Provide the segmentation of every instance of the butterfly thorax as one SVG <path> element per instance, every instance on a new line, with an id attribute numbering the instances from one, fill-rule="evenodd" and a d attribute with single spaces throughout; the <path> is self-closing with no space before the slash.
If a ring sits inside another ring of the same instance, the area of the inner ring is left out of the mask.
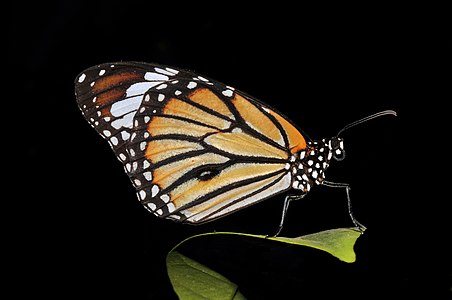
<path id="1" fill-rule="evenodd" d="M 325 172 L 333 157 L 337 160 L 342 160 L 345 156 L 342 138 L 334 137 L 330 139 L 323 139 L 320 141 L 311 141 L 307 143 L 307 147 L 293 156 L 292 160 L 293 162 L 292 167 L 293 181 L 292 186 L 294 189 L 301 190 L 305 193 L 309 192 L 313 186 L 322 184 L 325 178 Z"/>

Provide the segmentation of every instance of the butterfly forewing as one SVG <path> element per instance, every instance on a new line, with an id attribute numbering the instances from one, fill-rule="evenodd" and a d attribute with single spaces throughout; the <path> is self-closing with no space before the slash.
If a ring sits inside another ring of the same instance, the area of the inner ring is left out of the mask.
<path id="1" fill-rule="evenodd" d="M 123 163 L 137 191 L 138 197 L 142 204 L 156 215 L 186 222 L 199 223 L 212 220 L 265 199 L 290 188 L 293 181 L 289 163 L 294 153 L 306 147 L 306 139 L 292 124 L 273 109 L 233 88 L 190 72 L 156 65 L 133 63 L 123 63 L 98 66 L 87 70 L 79 76 L 76 82 L 79 105 L 88 121 L 110 144 Z"/>
<path id="2" fill-rule="evenodd" d="M 75 82 L 77 100 L 80 108 L 83 114 L 88 121 L 109 143 L 120 160 L 126 163 L 129 161 L 129 155 L 127 151 L 126 146 L 130 139 L 133 129 L 133 123 L 135 115 L 142 102 L 144 93 L 151 88 L 170 80 L 175 76 L 178 71 L 169 69 L 152 68 L 142 64 L 126 63 L 113 63 L 100 65 L 87 69 L 78 76 Z"/>

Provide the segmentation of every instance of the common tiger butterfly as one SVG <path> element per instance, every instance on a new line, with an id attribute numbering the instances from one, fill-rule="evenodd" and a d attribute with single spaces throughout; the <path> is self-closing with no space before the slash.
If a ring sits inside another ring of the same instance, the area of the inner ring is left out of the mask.
<path id="1" fill-rule="evenodd" d="M 288 119 L 271 107 L 234 88 L 191 72 L 161 65 L 136 62 L 117 62 L 98 65 L 87 69 L 77 76 L 75 82 L 75 91 L 78 104 L 84 116 L 94 129 L 108 142 L 118 158 L 122 163 L 136 190 L 139 201 L 156 216 L 182 222 L 196 224 L 214 220 L 283 192 L 293 189 L 296 193 L 285 198 L 281 222 L 277 234 L 281 229 L 290 201 L 304 197 L 314 185 L 323 185 L 346 188 L 350 218 L 360 228 L 365 228 L 352 216 L 348 184 L 325 181 L 325 172 L 332 159 L 341 160 L 345 156 L 343 139 L 338 136 L 343 130 L 373 118 L 388 114 L 397 115 L 393 110 L 383 111 L 347 125 L 334 138 L 312 141 Z"/>

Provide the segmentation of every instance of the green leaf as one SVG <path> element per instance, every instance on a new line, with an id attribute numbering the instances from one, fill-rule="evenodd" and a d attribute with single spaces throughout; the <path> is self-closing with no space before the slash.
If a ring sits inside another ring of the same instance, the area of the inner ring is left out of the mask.
<path id="1" fill-rule="evenodd" d="M 183 255 L 176 251 L 171 251 L 167 257 L 167 267 L 170 280 L 176 293 L 180 299 L 231 299 L 238 300 L 245 299 L 243 295 L 238 291 L 237 285 L 233 283 L 223 276 L 201 264 Z"/>
<path id="2" fill-rule="evenodd" d="M 356 256 L 353 248 L 356 241 L 363 233 L 356 228 L 338 228 L 324 231 L 295 238 L 280 237 L 270 238 L 268 239 L 293 244 L 306 246 L 325 251 L 345 262 L 350 263 L 355 262 Z"/>
<path id="3" fill-rule="evenodd" d="M 174 289 L 180 299 L 235 299 L 233 300 L 245 299 L 243 295 L 238 291 L 237 285 L 233 283 L 223 276 L 203 265 L 175 251 L 180 245 L 192 239 L 210 235 L 236 235 L 297 245 L 310 247 L 324 251 L 347 263 L 352 263 L 357 259 L 353 248 L 356 241 L 362 233 L 358 228 L 339 228 L 337 229 L 327 230 L 294 238 L 282 237 L 272 237 L 242 233 L 230 232 L 218 232 L 206 233 L 192 236 L 184 240 L 174 247 L 169 253 L 167 257 L 167 264 L 168 274 Z"/>
<path id="4" fill-rule="evenodd" d="M 356 227 L 351 228 L 340 228 L 323 231 L 294 238 L 284 237 L 270 237 L 263 235 L 257 235 L 244 233 L 230 232 L 219 232 L 205 233 L 189 237 L 181 242 L 172 249 L 174 250 L 182 244 L 192 239 L 204 236 L 220 234 L 225 235 L 236 235 L 263 239 L 297 245 L 306 246 L 325 251 L 345 262 L 350 263 L 355 262 L 356 258 L 354 250 L 354 245 L 363 232 Z"/>

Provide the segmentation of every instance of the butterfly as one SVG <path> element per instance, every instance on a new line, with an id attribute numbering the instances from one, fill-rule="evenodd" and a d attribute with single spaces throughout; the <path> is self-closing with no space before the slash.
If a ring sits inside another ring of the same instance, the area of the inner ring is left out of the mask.
<path id="1" fill-rule="evenodd" d="M 108 142 L 124 168 L 136 190 L 138 198 L 142 205 L 156 216 L 186 223 L 199 224 L 217 219 L 291 189 L 295 193 L 286 196 L 280 225 L 277 234 L 281 230 L 290 201 L 302 198 L 316 185 L 325 185 L 345 188 L 349 205 L 349 213 L 356 226 L 365 228 L 352 216 L 348 184 L 325 181 L 325 173 L 332 160 L 342 160 L 345 156 L 343 139 L 338 135 L 344 130 L 373 118 L 388 114 L 395 115 L 393 110 L 384 111 L 359 120 L 348 125 L 332 138 L 313 141 L 286 117 L 266 104 L 232 87 L 192 72 L 162 65 L 137 62 L 118 62 L 97 65 L 83 71 L 75 78 L 75 92 L 78 105 L 89 124 Z"/>

